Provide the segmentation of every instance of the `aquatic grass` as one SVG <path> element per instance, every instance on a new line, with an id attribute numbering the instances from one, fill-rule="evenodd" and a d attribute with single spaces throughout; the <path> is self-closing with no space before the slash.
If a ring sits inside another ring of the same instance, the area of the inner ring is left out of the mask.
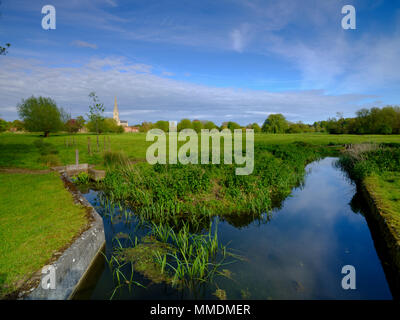
<path id="1" fill-rule="evenodd" d="M 220 245 L 218 241 L 217 230 L 217 225 L 212 233 L 212 223 L 210 223 L 208 234 L 194 234 L 189 232 L 189 226 L 184 223 L 180 230 L 176 233 L 170 226 L 157 225 L 153 223 L 152 234 L 158 241 L 170 244 L 175 250 L 162 255 L 158 252 L 155 256 L 155 261 L 159 264 L 162 273 L 166 272 L 172 273 L 172 285 L 176 286 L 193 288 L 199 283 L 211 282 L 216 274 L 223 275 L 219 270 L 223 266 L 229 264 L 224 262 L 227 256 L 227 250 L 226 246 Z M 216 259 L 219 252 L 219 260 Z"/>
<path id="2" fill-rule="evenodd" d="M 147 225 L 149 232 L 139 240 L 136 236 L 134 240 L 125 236 L 121 239 L 117 236 L 113 240 L 113 253 L 107 262 L 112 271 L 117 290 L 122 282 L 130 283 L 133 279 L 131 274 L 121 275 L 126 264 L 130 263 L 133 270 L 142 274 L 154 283 L 164 282 L 178 289 L 188 288 L 192 291 L 202 283 L 212 282 L 215 276 L 225 276 L 225 272 L 219 270 L 223 267 L 235 261 L 226 262 L 227 257 L 236 258 L 234 254 L 229 255 L 227 248 L 218 242 L 217 229 L 210 223 L 208 231 L 196 234 L 189 231 L 189 225 L 183 222 L 177 231 L 168 225 L 158 224 L 152 222 Z"/>
<path id="3" fill-rule="evenodd" d="M 89 184 L 90 181 L 90 177 L 88 173 L 86 172 L 80 172 L 79 174 L 72 178 L 73 182 L 80 184 L 85 185 Z"/>
<path id="4" fill-rule="evenodd" d="M 193 225 L 198 225 L 198 231 L 207 225 L 213 216 L 222 216 L 233 224 L 240 220 L 245 221 L 249 215 L 260 218 L 263 213 L 268 212 L 290 194 L 293 187 L 300 185 L 303 181 L 307 164 L 322 157 L 332 151 L 326 147 L 316 146 L 301 142 L 296 142 L 291 144 L 281 145 L 270 145 L 265 143 L 255 144 L 255 166 L 253 174 L 246 176 L 236 176 L 235 171 L 236 165 L 207 165 L 157 164 L 152 166 L 146 163 L 129 164 L 109 169 L 103 182 L 103 190 L 112 201 L 123 201 L 125 205 L 134 208 L 135 214 L 143 216 L 147 220 L 166 225 L 179 226 L 181 220 Z"/>
<path id="5" fill-rule="evenodd" d="M 108 258 L 106 254 L 101 252 L 112 274 L 112 278 L 114 283 L 114 288 L 110 296 L 110 300 L 112 300 L 117 292 L 124 287 L 128 287 L 129 292 L 131 292 L 133 286 L 138 286 L 144 288 L 146 287 L 137 281 L 133 280 L 134 274 L 134 270 L 132 261 L 120 259 L 120 256 L 123 251 L 124 247 L 118 237 L 114 237 L 112 242 L 117 242 L 117 246 L 113 246 L 113 254 Z M 129 235 L 128 239 L 132 245 L 136 245 L 137 241 L 136 236 L 134 242 Z M 125 269 L 129 268 L 129 274 L 128 276 Z"/>

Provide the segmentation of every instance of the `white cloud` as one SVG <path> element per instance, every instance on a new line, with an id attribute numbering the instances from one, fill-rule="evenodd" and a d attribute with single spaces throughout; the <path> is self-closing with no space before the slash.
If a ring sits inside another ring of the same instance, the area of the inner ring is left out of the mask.
<path id="1" fill-rule="evenodd" d="M 230 34 L 230 35 L 232 42 L 232 49 L 238 52 L 242 52 L 247 44 L 248 40 L 248 35 L 249 29 L 247 24 L 246 24 L 244 25 L 243 25 L 239 28 L 234 29 Z"/>
<path id="2" fill-rule="evenodd" d="M 96 44 L 93 44 L 85 41 L 77 40 L 71 43 L 71 44 L 78 47 L 84 47 L 89 48 L 96 49 L 98 48 Z"/>
<path id="3" fill-rule="evenodd" d="M 374 97 L 360 94 L 328 95 L 322 90 L 317 90 L 282 92 L 273 92 L 262 90 L 246 90 L 231 88 L 224 88 L 201 85 L 165 78 L 151 73 L 151 66 L 132 64 L 122 57 L 112 57 L 101 59 L 93 59 L 79 67 L 50 67 L 42 60 L 22 59 L 5 56 L 0 61 L 1 72 L 0 77 L 0 114 L 10 120 L 16 118 L 16 110 L 10 113 L 10 107 L 14 106 L 24 98 L 34 95 L 51 96 L 57 103 L 75 116 L 86 114 L 90 101 L 88 97 L 89 92 L 94 91 L 104 103 L 108 112 L 112 111 L 115 96 L 117 96 L 120 111 L 131 124 L 142 121 L 169 120 L 178 120 L 186 117 L 207 119 L 220 123 L 229 115 L 231 120 L 244 124 L 252 122 L 262 122 L 269 113 L 284 113 L 290 121 L 312 121 L 324 119 L 334 115 L 338 111 L 351 116 L 366 100 Z"/>

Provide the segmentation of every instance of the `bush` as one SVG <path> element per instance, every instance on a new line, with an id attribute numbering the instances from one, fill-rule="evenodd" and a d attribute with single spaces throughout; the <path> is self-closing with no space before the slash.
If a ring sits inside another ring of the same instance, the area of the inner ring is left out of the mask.
<path id="1" fill-rule="evenodd" d="M 354 180 L 361 180 L 375 172 L 378 173 L 388 171 L 400 171 L 400 148 L 397 146 L 392 147 L 384 146 L 380 146 L 373 144 L 359 144 L 353 146 L 345 151 L 340 158 L 339 163 L 350 175 Z"/>
<path id="2" fill-rule="evenodd" d="M 43 139 L 42 139 L 34 141 L 34 145 L 39 149 L 39 153 L 43 156 L 52 154 L 54 155 L 59 153 L 55 146 L 47 142 L 44 142 Z"/>
<path id="3" fill-rule="evenodd" d="M 104 160 L 104 164 L 109 167 L 125 166 L 129 164 L 129 160 L 125 153 L 122 151 L 106 151 L 103 156 Z"/>
<path id="4" fill-rule="evenodd" d="M 49 167 L 60 166 L 61 164 L 59 157 L 55 154 L 46 154 L 48 155 L 43 155 L 39 158 L 39 162 L 40 162 L 44 164 Z"/>

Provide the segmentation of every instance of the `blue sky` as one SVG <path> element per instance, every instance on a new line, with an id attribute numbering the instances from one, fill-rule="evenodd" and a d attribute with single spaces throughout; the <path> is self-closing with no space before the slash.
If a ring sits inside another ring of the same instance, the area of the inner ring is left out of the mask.
<path id="1" fill-rule="evenodd" d="M 94 90 L 106 106 L 107 116 L 111 116 L 115 95 L 119 103 L 121 118 L 135 124 L 144 121 L 191 119 L 209 119 L 219 124 L 224 121 L 236 121 L 243 125 L 254 122 L 262 123 L 270 113 L 282 113 L 291 121 L 313 122 L 335 116 L 337 111 L 351 117 L 359 108 L 400 103 L 399 89 L 400 79 L 400 3 L 393 1 L 364 0 L 360 1 L 323 0 L 304 1 L 290 0 L 271 1 L 227 0 L 202 1 L 56 0 L 37 1 L 3 0 L 0 9 L 0 43 L 11 42 L 8 56 L 0 56 L 0 116 L 9 121 L 17 118 L 16 105 L 23 98 L 40 95 L 54 98 L 59 105 L 75 116 L 87 114 L 89 102 L 88 94 Z M 357 30 L 343 30 L 341 26 L 341 9 L 346 3 L 356 7 Z M 41 8 L 49 3 L 56 8 L 56 30 L 43 30 Z"/>

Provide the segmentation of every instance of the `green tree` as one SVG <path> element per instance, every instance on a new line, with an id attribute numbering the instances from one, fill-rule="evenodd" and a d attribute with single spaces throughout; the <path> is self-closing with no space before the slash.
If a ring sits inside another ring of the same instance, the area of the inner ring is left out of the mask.
<path id="1" fill-rule="evenodd" d="M 104 104 L 100 102 L 95 92 L 91 92 L 88 96 L 92 99 L 92 103 L 93 104 L 89 105 L 89 112 L 87 116 L 89 120 L 94 126 L 92 129 L 98 134 L 101 133 L 101 126 L 104 119 L 103 113 L 105 112 Z"/>
<path id="2" fill-rule="evenodd" d="M 260 133 L 261 131 L 261 127 L 256 123 L 252 123 L 254 124 L 249 124 L 247 127 L 247 128 L 255 130 L 254 131 L 254 133 Z"/>
<path id="3" fill-rule="evenodd" d="M 233 132 L 233 130 L 237 129 L 241 129 L 241 127 L 238 123 L 230 121 L 227 124 L 227 128 Z"/>
<path id="4" fill-rule="evenodd" d="M 9 123 L 6 121 L 0 118 L 0 132 L 4 132 L 4 131 L 8 130 L 9 126 Z"/>
<path id="5" fill-rule="evenodd" d="M 192 123 L 193 129 L 198 133 L 202 132 L 201 131 L 202 128 L 203 130 L 203 124 L 198 120 L 194 120 Z"/>
<path id="6" fill-rule="evenodd" d="M 10 125 L 10 128 L 14 128 L 17 131 L 23 131 L 24 129 L 24 123 L 21 121 L 17 119 L 18 120 L 14 120 Z"/>
<path id="7" fill-rule="evenodd" d="M 120 133 L 124 132 L 124 131 L 123 127 L 118 125 L 115 119 L 111 118 L 105 118 L 102 124 L 102 132 Z"/>
<path id="8" fill-rule="evenodd" d="M 155 126 L 150 122 L 142 122 L 142 123 L 139 127 L 139 131 L 142 132 L 147 132 L 153 128 Z"/>
<path id="9" fill-rule="evenodd" d="M 211 121 L 206 121 L 204 125 L 204 129 L 212 130 L 213 129 L 218 127 Z"/>
<path id="10" fill-rule="evenodd" d="M 63 123 L 61 119 L 61 113 L 56 104 L 55 101 L 50 98 L 39 97 L 37 98 L 33 96 L 23 101 L 17 106 L 19 117 L 24 121 L 24 125 L 27 130 L 33 132 L 44 132 L 44 136 L 48 137 L 49 133 L 53 132 L 57 132 L 63 129 Z"/>
<path id="11" fill-rule="evenodd" d="M 67 131 L 70 133 L 76 133 L 81 129 L 82 129 L 85 123 L 85 121 L 83 117 L 81 116 L 79 116 L 75 119 L 70 119 L 66 122 L 65 127 L 66 131 Z"/>
<path id="12" fill-rule="evenodd" d="M 169 122 L 167 121 L 160 120 L 155 123 L 155 128 L 157 128 L 163 130 L 164 132 L 168 132 L 169 130 Z"/>
<path id="13" fill-rule="evenodd" d="M 178 123 L 177 128 L 177 130 L 180 131 L 184 129 L 193 129 L 193 125 L 191 121 L 192 120 L 187 119 L 183 119 Z"/>
<path id="14" fill-rule="evenodd" d="M 268 117 L 265 121 L 262 127 L 262 131 L 264 132 L 271 133 L 284 133 L 288 128 L 288 123 L 284 116 L 281 114 L 272 114 L 268 116 Z"/>
<path id="15" fill-rule="evenodd" d="M 4 47 L 2 46 L 0 46 L 0 55 L 5 55 L 9 52 L 7 50 L 11 45 L 10 43 L 6 43 Z M 0 0 L 0 4 L 1 6 L 1 2 Z M 1 16 L 1 12 L 0 14 Z"/>

